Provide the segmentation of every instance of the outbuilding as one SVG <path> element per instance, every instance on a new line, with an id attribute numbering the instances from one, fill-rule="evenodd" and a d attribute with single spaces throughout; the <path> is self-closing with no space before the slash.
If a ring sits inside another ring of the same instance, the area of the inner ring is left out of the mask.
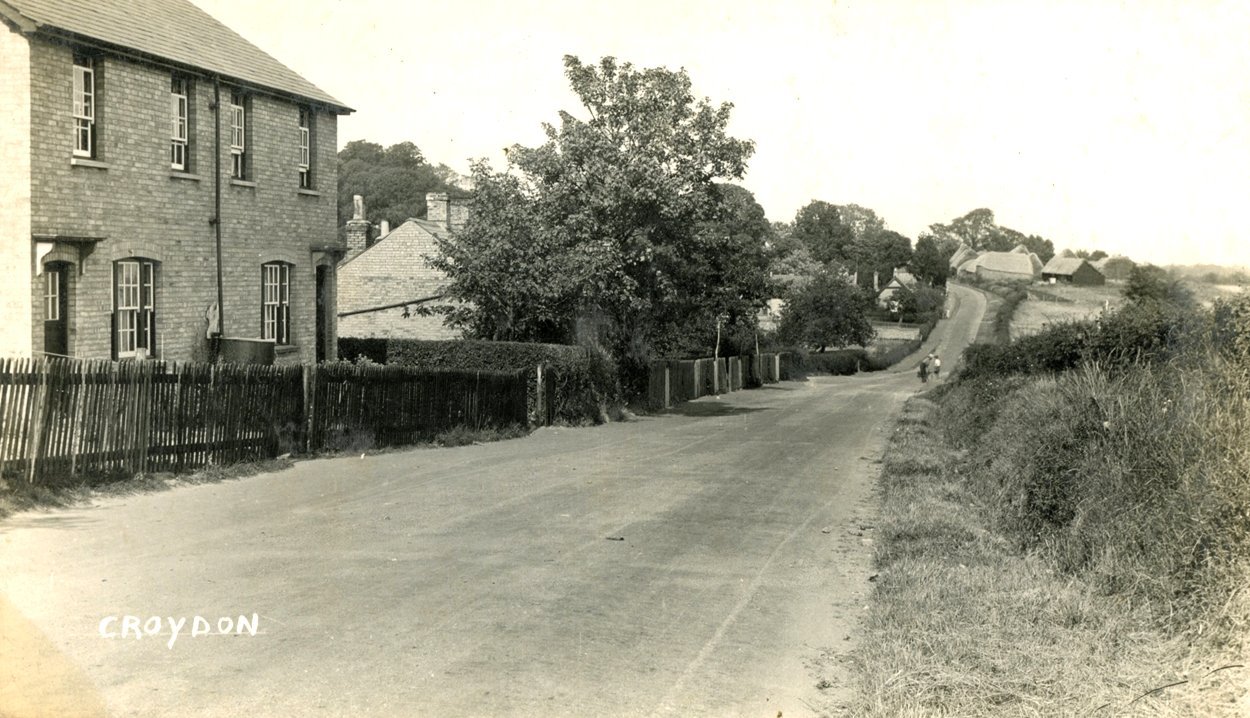
<path id="1" fill-rule="evenodd" d="M 1051 283 L 1062 282 L 1083 286 L 1095 286 L 1104 285 L 1106 280 L 1103 274 L 1086 260 L 1081 258 L 1056 256 L 1042 268 L 1042 276 L 1043 280 Z"/>

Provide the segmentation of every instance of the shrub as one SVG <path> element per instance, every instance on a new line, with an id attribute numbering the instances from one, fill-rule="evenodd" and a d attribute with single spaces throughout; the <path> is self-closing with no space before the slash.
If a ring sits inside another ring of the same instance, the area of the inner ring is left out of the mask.
<path id="1" fill-rule="evenodd" d="M 852 375 L 866 368 L 868 364 L 868 353 L 862 349 L 841 349 L 823 352 L 809 353 L 802 350 L 791 349 L 783 354 L 783 379 L 797 379 L 813 374 Z"/>
<path id="2" fill-rule="evenodd" d="M 340 355 L 347 360 L 362 357 L 380 363 L 436 369 L 459 369 L 473 371 L 512 371 L 535 368 L 541 364 L 548 368 L 548 379 L 554 383 L 553 413 L 556 420 L 566 422 L 603 421 L 611 409 L 622 400 L 616 365 L 603 352 L 576 346 L 514 342 L 501 342 L 466 340 L 448 341 L 432 341 L 393 339 L 342 339 L 340 343 Z M 529 404 L 532 415 L 536 406 L 537 376 L 531 371 L 529 382 Z"/>

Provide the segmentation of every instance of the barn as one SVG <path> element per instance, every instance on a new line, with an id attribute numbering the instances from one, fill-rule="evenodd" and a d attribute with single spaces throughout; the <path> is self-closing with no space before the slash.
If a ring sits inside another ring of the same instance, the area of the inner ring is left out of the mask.
<path id="1" fill-rule="evenodd" d="M 1056 256 L 1042 268 L 1042 281 L 1069 283 L 1082 286 L 1093 286 L 1104 285 L 1106 280 L 1103 274 L 1086 260 L 1081 258 Z"/>

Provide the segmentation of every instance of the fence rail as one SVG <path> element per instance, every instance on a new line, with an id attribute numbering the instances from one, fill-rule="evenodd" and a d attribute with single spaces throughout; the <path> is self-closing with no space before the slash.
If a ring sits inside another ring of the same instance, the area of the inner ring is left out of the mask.
<path id="1" fill-rule="evenodd" d="M 172 471 L 272 457 L 287 452 L 397 445 L 431 438 L 441 431 L 461 426 L 475 429 L 527 423 L 526 373 L 431 371 L 405 367 L 216 365 L 187 363 L 81 361 L 66 359 L 0 359 L 0 477 L 42 482 L 54 477 Z"/>

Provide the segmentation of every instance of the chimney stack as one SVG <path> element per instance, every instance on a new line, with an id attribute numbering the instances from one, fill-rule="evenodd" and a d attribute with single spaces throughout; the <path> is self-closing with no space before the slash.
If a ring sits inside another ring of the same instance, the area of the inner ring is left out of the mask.
<path id="1" fill-rule="evenodd" d="M 365 218 L 365 207 L 362 195 L 353 195 L 353 217 L 346 222 L 347 256 L 353 256 L 367 249 L 370 224 Z"/>
<path id="2" fill-rule="evenodd" d="M 469 211 L 468 200 L 462 199 L 450 200 L 449 207 L 448 227 L 452 230 L 458 230 L 464 227 L 467 222 Z"/>
<path id="3" fill-rule="evenodd" d="M 449 197 L 446 193 L 438 192 L 430 192 L 426 194 L 427 213 L 426 218 L 428 221 L 437 223 L 447 227 L 449 226 Z"/>
<path id="4" fill-rule="evenodd" d="M 388 220 L 382 219 L 384 220 L 380 220 L 379 234 L 378 238 L 380 239 L 386 236 L 390 233 L 390 226 Z"/>

